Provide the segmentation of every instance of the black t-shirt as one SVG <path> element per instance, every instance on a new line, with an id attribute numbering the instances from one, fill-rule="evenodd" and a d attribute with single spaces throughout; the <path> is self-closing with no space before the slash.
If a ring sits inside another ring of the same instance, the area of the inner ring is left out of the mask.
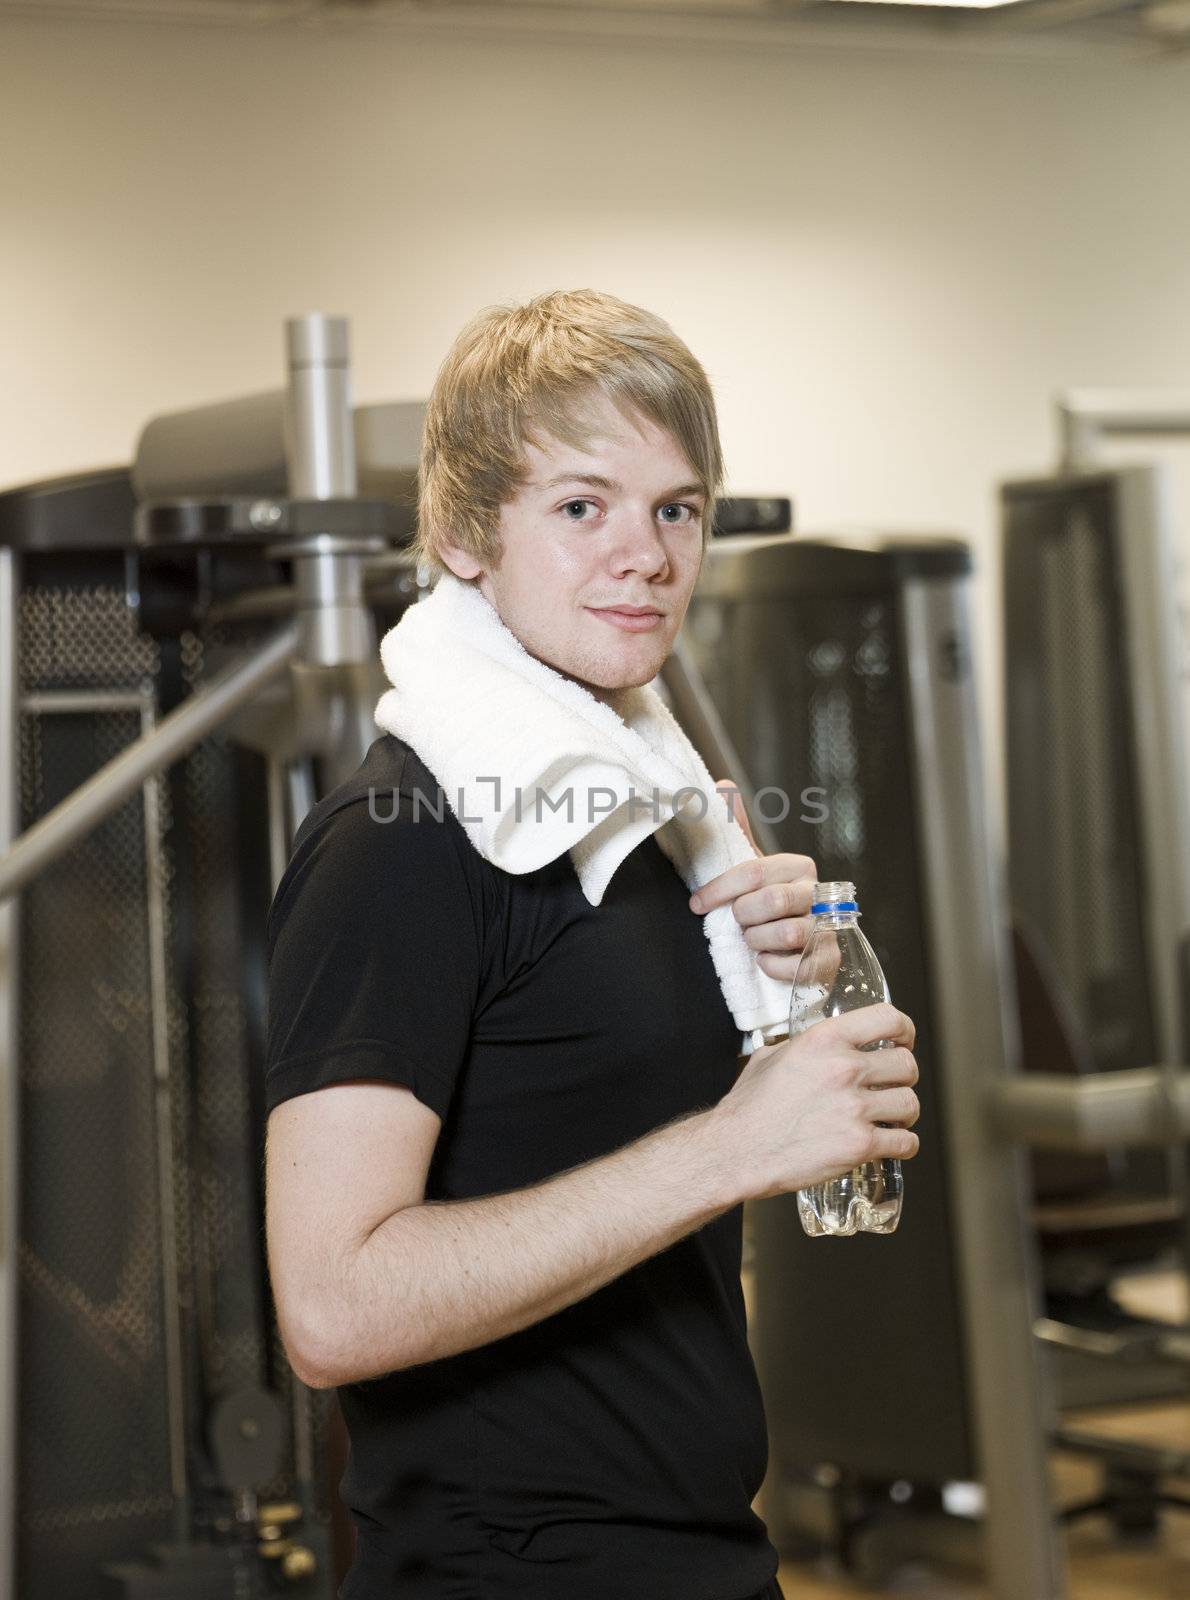
<path id="1" fill-rule="evenodd" d="M 480 857 L 417 754 L 391 735 L 375 741 L 359 771 L 306 817 L 271 909 L 267 1107 L 334 1082 L 372 1077 L 406 1086 L 444 1119 L 428 1177 L 427 1199 L 463 1199 L 522 1187 L 618 1149 L 684 1113 L 717 1103 L 735 1081 L 739 1034 L 720 992 L 700 917 L 689 910 L 687 888 L 651 836 L 618 867 L 599 908 L 587 903 L 568 855 L 527 875 L 509 875 Z M 777 1570 L 777 1554 L 751 1505 L 766 1470 L 768 1445 L 763 1403 L 748 1345 L 740 1274 L 742 1207 L 736 1207 L 573 1305 L 482 1347 L 338 1389 L 352 1449 L 340 1490 L 357 1526 L 357 1557 L 342 1591 L 345 1600 L 731 1600 L 760 1590 Z"/>

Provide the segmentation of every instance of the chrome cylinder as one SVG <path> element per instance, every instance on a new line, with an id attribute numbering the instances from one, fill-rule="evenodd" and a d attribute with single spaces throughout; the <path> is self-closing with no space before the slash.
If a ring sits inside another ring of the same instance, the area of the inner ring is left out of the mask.
<path id="1" fill-rule="evenodd" d="M 342 540 L 318 536 L 297 546 L 294 570 L 301 658 L 308 663 L 331 666 L 368 660 L 376 649 L 375 622 L 364 597 L 364 559 L 382 549 L 378 542 Z M 276 549 L 284 554 L 285 546 Z"/>
<path id="2" fill-rule="evenodd" d="M 357 494 L 357 483 L 347 318 L 312 314 L 286 320 L 288 379 L 286 403 L 286 446 L 290 495 L 297 499 L 351 498 Z"/>

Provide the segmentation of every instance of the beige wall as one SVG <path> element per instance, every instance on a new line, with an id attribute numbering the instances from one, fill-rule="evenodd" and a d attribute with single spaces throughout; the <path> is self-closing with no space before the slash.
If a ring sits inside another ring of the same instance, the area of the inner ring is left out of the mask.
<path id="1" fill-rule="evenodd" d="M 422 395 L 456 326 L 481 304 L 561 285 L 595 284 L 666 314 L 706 363 L 717 387 L 733 488 L 795 494 L 803 528 L 859 524 L 956 530 L 973 538 L 985 575 L 994 556 L 995 484 L 1002 476 L 1045 468 L 1053 458 L 1052 395 L 1058 386 L 1190 383 L 1190 57 L 1156 63 L 813 54 L 692 44 L 503 41 L 428 33 L 13 22 L 0 24 L 0 278 L 3 294 L 0 485 L 128 457 L 140 425 L 152 412 L 279 384 L 282 317 L 314 308 L 352 316 L 359 399 Z M 996 713 L 994 585 L 977 590 L 984 706 Z"/>

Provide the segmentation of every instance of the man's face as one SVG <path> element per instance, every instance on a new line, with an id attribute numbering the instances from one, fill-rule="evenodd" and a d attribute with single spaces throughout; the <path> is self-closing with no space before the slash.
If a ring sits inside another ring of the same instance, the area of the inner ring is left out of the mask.
<path id="1" fill-rule="evenodd" d="M 618 689 L 642 685 L 654 678 L 673 645 L 701 567 L 704 493 L 674 436 L 641 415 L 631 422 L 603 398 L 591 414 L 597 433 L 584 450 L 545 436 L 541 447 L 526 445 L 528 479 L 501 509 L 502 554 L 498 568 L 487 569 L 456 547 L 447 547 L 444 556 L 459 577 L 474 578 L 503 621 L 532 655 L 605 700 Z M 629 617 L 619 607 L 648 608 L 647 616 Z"/>

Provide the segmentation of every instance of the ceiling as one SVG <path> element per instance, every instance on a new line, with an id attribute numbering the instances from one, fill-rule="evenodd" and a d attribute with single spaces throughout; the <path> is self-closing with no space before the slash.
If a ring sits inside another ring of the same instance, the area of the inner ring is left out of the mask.
<path id="1" fill-rule="evenodd" d="M 414 29 L 471 34 L 496 31 L 538 37 L 666 38 L 781 49 L 818 45 L 875 49 L 925 49 L 957 53 L 1069 55 L 1091 53 L 1157 60 L 1190 50 L 1190 0 L 1026 0 L 980 9 L 943 3 L 889 4 L 873 0 L 0 0 L 0 17 L 205 23 L 256 28 L 287 25 L 314 28 Z"/>

